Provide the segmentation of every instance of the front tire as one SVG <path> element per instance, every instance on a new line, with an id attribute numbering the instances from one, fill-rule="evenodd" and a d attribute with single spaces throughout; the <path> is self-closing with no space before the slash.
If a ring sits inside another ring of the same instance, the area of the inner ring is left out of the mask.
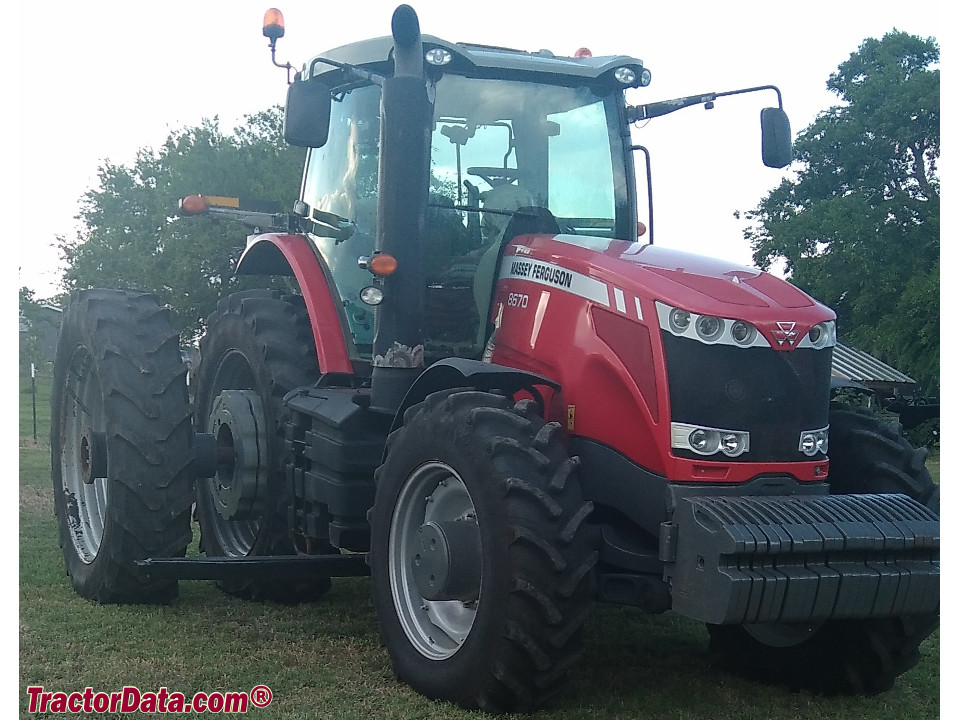
<path id="1" fill-rule="evenodd" d="M 76 294 L 65 311 L 58 344 L 51 401 L 51 458 L 55 511 L 66 570 L 77 593 L 100 603 L 170 602 L 178 593 L 177 581 L 151 581 L 136 569 L 135 561 L 149 558 L 182 557 L 191 539 L 190 409 L 178 335 L 171 329 L 168 310 L 159 306 L 153 296 L 129 291 L 91 290 Z"/>
<path id="2" fill-rule="evenodd" d="M 939 624 L 939 615 L 860 620 L 833 620 L 814 625 L 708 626 L 711 637 L 710 648 L 727 667 L 757 679 L 815 691 L 873 694 L 890 689 L 897 677 L 913 667 L 920 660 L 919 645 Z M 900 493 L 907 495 L 939 513 L 939 490 L 925 466 L 926 450 L 912 447 L 903 435 L 898 423 L 885 423 L 869 411 L 855 410 L 833 402 L 831 409 L 829 446 L 830 468 L 829 479 L 831 494 Z"/>
<path id="3" fill-rule="evenodd" d="M 381 637 L 389 652 L 395 674 L 423 695 L 493 712 L 528 711 L 540 705 L 559 690 L 564 673 L 582 654 L 581 629 L 595 598 L 596 542 L 585 521 L 593 506 L 583 500 L 576 475 L 577 461 L 568 457 L 559 439 L 559 425 L 544 423 L 528 400 L 515 405 L 501 396 L 468 390 L 436 392 L 406 413 L 404 426 L 390 436 L 385 462 L 377 472 L 377 494 L 371 514 L 371 575 Z"/>

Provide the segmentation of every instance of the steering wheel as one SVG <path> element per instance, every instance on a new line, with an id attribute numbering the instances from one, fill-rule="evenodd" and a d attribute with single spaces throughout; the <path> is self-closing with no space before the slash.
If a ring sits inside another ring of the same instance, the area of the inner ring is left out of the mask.
<path id="1" fill-rule="evenodd" d="M 522 172 L 514 168 L 492 167 L 469 167 L 466 171 L 468 174 L 477 176 L 484 180 L 492 187 L 497 187 L 508 184 L 521 177 Z"/>

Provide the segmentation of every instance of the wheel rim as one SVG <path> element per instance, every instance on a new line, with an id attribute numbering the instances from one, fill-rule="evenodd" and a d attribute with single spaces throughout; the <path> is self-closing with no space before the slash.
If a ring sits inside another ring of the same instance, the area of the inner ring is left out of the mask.
<path id="1" fill-rule="evenodd" d="M 101 382 L 87 348 L 78 348 L 71 359 L 64 383 L 61 422 L 61 444 L 60 460 L 61 482 L 66 504 L 65 515 L 74 549 L 82 562 L 89 564 L 95 560 L 100 550 L 106 522 L 108 502 L 108 471 L 109 461 L 106 444 L 106 419 Z"/>
<path id="2" fill-rule="evenodd" d="M 767 646 L 782 648 L 797 646 L 810 639 L 823 625 L 822 621 L 813 623 L 775 623 L 747 624 L 743 626 L 744 630 L 757 641 Z"/>
<path id="3" fill-rule="evenodd" d="M 418 467 L 409 477 L 401 490 L 392 515 L 388 553 L 390 586 L 398 619 L 411 644 L 425 657 L 435 660 L 447 659 L 460 649 L 472 629 L 482 595 L 482 577 L 480 595 L 475 602 L 448 600 L 429 601 L 422 596 L 415 581 L 412 562 L 420 547 L 419 530 L 426 523 L 476 519 L 476 514 L 473 501 L 462 479 L 456 471 L 445 463 L 431 462 Z"/>
<path id="4" fill-rule="evenodd" d="M 210 507 L 207 517 L 218 546 L 227 557 L 243 557 L 249 555 L 257 541 L 261 528 L 261 516 L 256 514 L 236 519 L 230 519 L 222 514 L 224 506 L 219 497 L 218 476 L 214 476 L 201 485 L 202 491 L 207 494 L 206 501 Z M 223 355 L 208 393 L 210 406 L 206 408 L 208 423 L 212 422 L 216 400 L 224 390 L 236 390 L 251 391 L 254 395 L 257 390 L 253 371 L 247 359 L 242 353 L 234 351 Z M 259 427 L 265 428 L 264 418 L 259 417 Z M 264 464 L 269 468 L 269 457 Z"/>

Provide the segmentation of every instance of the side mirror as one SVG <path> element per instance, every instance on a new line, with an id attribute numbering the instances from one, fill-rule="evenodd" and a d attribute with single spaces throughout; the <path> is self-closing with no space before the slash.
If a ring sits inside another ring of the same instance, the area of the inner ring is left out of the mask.
<path id="1" fill-rule="evenodd" d="M 783 168 L 790 164 L 793 158 L 790 125 L 789 118 L 781 108 L 768 107 L 761 110 L 762 148 L 762 159 L 765 166 L 773 168 Z"/>
<path id="2" fill-rule="evenodd" d="M 288 144 L 299 147 L 318 148 L 325 144 L 328 138 L 331 110 L 331 98 L 330 89 L 323 83 L 315 79 L 305 81 L 297 77 L 288 89 L 284 119 L 284 139 Z"/>

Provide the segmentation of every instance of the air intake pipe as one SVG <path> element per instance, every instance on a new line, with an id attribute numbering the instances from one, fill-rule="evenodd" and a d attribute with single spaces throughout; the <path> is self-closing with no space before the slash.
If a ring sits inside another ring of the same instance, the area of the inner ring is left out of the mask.
<path id="1" fill-rule="evenodd" d="M 398 262 L 396 272 L 383 278 L 384 298 L 377 311 L 373 346 L 372 407 L 392 413 L 398 409 L 407 390 L 424 368 L 424 241 L 430 171 L 430 145 L 433 111 L 423 70 L 423 51 L 418 16 L 411 6 L 399 5 L 392 16 L 394 75 L 384 79 L 382 89 L 381 124 L 376 251 L 394 256 Z"/>

